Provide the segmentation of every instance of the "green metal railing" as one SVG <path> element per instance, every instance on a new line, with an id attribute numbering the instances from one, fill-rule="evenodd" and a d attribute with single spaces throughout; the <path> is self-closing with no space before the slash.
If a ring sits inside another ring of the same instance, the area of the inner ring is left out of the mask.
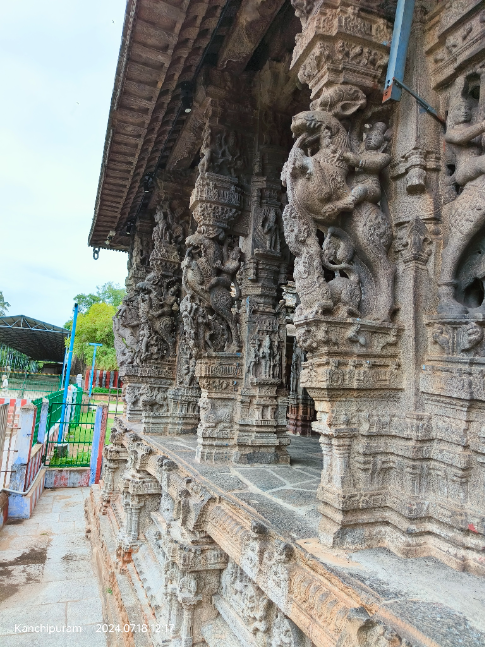
<path id="1" fill-rule="evenodd" d="M 96 406 L 82 402 L 82 391 L 78 390 L 77 394 L 80 394 L 81 399 L 72 403 L 67 402 L 65 408 L 64 419 L 61 419 L 62 403 L 62 391 L 61 397 L 50 402 L 47 423 L 47 428 L 51 432 L 46 434 L 46 441 L 43 462 L 46 466 L 55 467 L 82 467 L 90 465 Z"/>
<path id="2" fill-rule="evenodd" d="M 63 390 L 48 394 L 47 395 L 31 401 L 37 408 L 37 412 L 33 436 L 32 443 L 34 446 L 37 442 L 40 419 L 40 412 L 44 398 L 49 401 L 49 407 L 47 425 L 47 430 L 59 422 L 61 417 L 63 400 Z M 79 406 L 70 411 L 74 418 L 69 421 L 71 422 L 79 422 L 81 415 L 81 407 Z M 74 402 L 75 405 L 82 405 L 83 393 L 81 389 L 77 389 Z"/>
<path id="3" fill-rule="evenodd" d="M 59 387 L 59 376 L 45 374 L 14 371 L 6 372 L 1 372 L 2 383 L 4 374 L 8 381 L 8 386 L 2 388 L 2 391 L 8 392 L 8 397 L 22 398 L 26 397 L 30 399 L 51 393 L 57 391 Z"/>

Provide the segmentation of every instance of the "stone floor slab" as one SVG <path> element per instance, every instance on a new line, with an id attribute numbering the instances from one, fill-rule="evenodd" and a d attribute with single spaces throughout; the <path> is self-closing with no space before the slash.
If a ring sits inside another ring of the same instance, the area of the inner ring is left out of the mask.
<path id="1" fill-rule="evenodd" d="M 2 647 L 88 647 L 106 647 L 107 643 L 107 638 L 106 634 L 98 630 L 98 625 L 85 625 L 80 627 L 81 631 L 71 632 L 67 632 L 67 625 L 58 625 L 60 632 L 49 633 L 46 630 L 41 633 L 24 633 L 5 636 L 2 636 Z M 61 630 L 64 626 L 64 631 Z"/>
<path id="2" fill-rule="evenodd" d="M 99 598 L 92 598 L 90 599 L 67 603 L 67 624 L 76 625 L 103 623 L 103 612 L 101 602 Z"/>
<path id="3" fill-rule="evenodd" d="M 52 523 L 56 523 L 60 522 L 60 512 L 51 512 L 47 513 L 37 509 L 37 506 L 33 511 L 31 519 L 38 523 L 40 518 L 42 518 L 42 525 L 45 527 L 46 524 Z"/>
<path id="4" fill-rule="evenodd" d="M 99 586 L 90 544 L 85 535 L 84 501 L 89 488 L 44 491 L 32 518 L 8 524 L 0 534 L 0 647 L 68 646 L 73 647 L 107 647 L 107 635 L 99 630 L 103 622 L 103 611 Z M 49 634 L 49 627 L 54 627 L 53 632 Z M 71 632 L 77 626 L 78 632 Z"/>
<path id="5" fill-rule="evenodd" d="M 23 627 L 28 627 L 40 625 L 66 624 L 66 603 L 53 603 L 42 605 L 20 605 L 13 607 L 0 608 L 0 635 L 13 634 L 21 632 Z M 3 637 L 0 642 L 3 645 Z"/>
<path id="6" fill-rule="evenodd" d="M 81 580 L 92 576 L 92 568 L 89 562 L 89 556 L 81 556 L 78 558 L 69 553 L 66 558 L 62 557 L 59 559 L 48 558 L 44 566 L 42 576 L 44 582 L 52 582 L 69 580 L 74 581 Z"/>
<path id="7" fill-rule="evenodd" d="M 7 524 L 2 530 L 0 537 L 1 541 L 9 537 L 14 537 L 36 535 L 40 533 L 39 527 L 39 523 L 35 522 L 36 523 L 24 524 Z"/>

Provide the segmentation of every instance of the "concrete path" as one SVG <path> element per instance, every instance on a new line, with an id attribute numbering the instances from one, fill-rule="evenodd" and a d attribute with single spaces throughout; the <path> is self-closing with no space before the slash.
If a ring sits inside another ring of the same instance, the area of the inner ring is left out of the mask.
<path id="1" fill-rule="evenodd" d="M 44 491 L 30 519 L 8 523 L 0 532 L 0 647 L 70 646 L 107 647 L 107 636 L 99 630 L 103 620 L 100 586 L 94 565 L 90 543 L 85 537 L 84 499 L 89 495 L 89 488 L 63 488 Z"/>

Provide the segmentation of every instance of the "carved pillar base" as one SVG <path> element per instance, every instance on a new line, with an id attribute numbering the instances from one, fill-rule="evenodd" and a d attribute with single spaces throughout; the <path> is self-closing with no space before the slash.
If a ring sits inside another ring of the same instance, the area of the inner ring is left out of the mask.
<path id="1" fill-rule="evenodd" d="M 166 626 L 172 644 L 187 647 L 206 644 L 202 636 L 204 622 L 217 616 L 217 612 L 213 605 L 213 596 L 217 593 L 221 572 L 227 565 L 228 557 L 206 534 L 191 531 L 187 526 L 187 519 L 177 518 L 168 525 L 162 514 L 156 512 L 152 517 L 156 530 L 152 535 L 155 539 L 152 546 L 162 567 L 162 586 L 154 596 L 160 613 L 159 618 Z M 187 498 L 185 504 L 190 505 Z"/>
<path id="2" fill-rule="evenodd" d="M 235 423 L 238 394 L 240 389 L 242 373 L 241 353 L 213 353 L 206 357 L 197 361 L 196 372 L 201 390 L 201 397 L 199 401 L 200 417 L 200 422 L 197 429 L 198 441 L 196 456 L 197 462 L 225 462 L 231 460 L 235 447 L 236 427 Z"/>
<path id="3" fill-rule="evenodd" d="M 239 429 L 237 437 L 237 446 L 232 460 L 237 463 L 248 464 L 254 463 L 271 464 L 289 464 L 289 457 L 286 448 L 290 441 L 286 436 L 286 426 L 282 434 L 278 433 L 280 429 L 279 411 L 277 393 L 281 378 L 251 378 L 252 392 L 243 393 L 241 399 L 241 417 L 239 421 Z"/>
<path id="4" fill-rule="evenodd" d="M 247 298 L 247 310 L 241 313 L 241 328 L 245 331 L 244 338 L 244 387 L 241 392 L 237 439 L 233 461 L 242 464 L 289 464 L 289 456 L 286 448 L 289 443 L 286 424 L 287 392 L 283 385 L 283 368 L 285 361 L 285 346 L 286 324 L 285 315 L 280 308 L 276 309 L 273 302 L 276 290 L 278 266 L 269 252 L 256 250 L 254 257 L 259 283 L 251 284 L 252 278 L 244 283 L 244 292 L 253 294 Z"/>
<path id="5" fill-rule="evenodd" d="M 307 361 L 302 364 L 301 384 L 315 401 L 317 421 L 312 424 L 313 431 L 319 434 L 323 457 L 323 466 L 321 483 L 317 496 L 321 503 L 319 507 L 322 517 L 319 530 L 320 540 L 327 546 L 355 547 L 376 546 L 383 531 L 383 518 L 387 505 L 386 495 L 392 480 L 391 469 L 395 462 L 389 440 L 394 420 L 399 420 L 401 373 L 398 344 L 401 331 L 397 326 L 350 319 L 322 318 L 295 320 L 298 344 L 307 352 Z"/>
<path id="6" fill-rule="evenodd" d="M 288 430 L 290 434 L 308 437 L 317 436 L 312 430 L 312 423 L 315 418 L 315 408 L 313 400 L 307 396 L 290 396 L 288 404 L 287 424 Z"/>
<path id="7" fill-rule="evenodd" d="M 166 435 L 170 424 L 170 415 L 168 395 L 169 389 L 173 386 L 175 377 L 175 359 L 167 359 L 155 366 L 145 367 L 139 369 L 143 386 L 140 392 L 140 400 L 142 411 L 142 420 L 144 427 L 145 433 L 153 434 Z"/>
<path id="8" fill-rule="evenodd" d="M 457 569 L 467 562 L 476 567 L 485 548 L 485 534 L 480 520 L 483 516 L 483 491 L 473 485 L 485 463 L 485 427 L 483 423 L 485 407 L 485 384 L 483 378 L 485 367 L 485 315 L 477 312 L 463 317 L 430 316 L 426 322 L 428 351 L 421 369 L 420 390 L 423 396 L 427 422 L 420 431 L 420 446 L 427 447 L 430 458 L 428 462 L 429 477 L 420 464 L 408 466 L 417 468 L 414 474 L 409 470 L 407 488 L 422 507 L 425 500 L 426 510 L 417 509 L 416 516 L 426 518 L 427 530 L 433 533 L 433 541 L 440 544 L 443 553 L 452 554 L 457 558 Z M 424 520 L 418 519 L 419 523 L 424 525 Z"/>
<path id="9" fill-rule="evenodd" d="M 170 414 L 170 423 L 167 429 L 167 434 L 171 435 L 192 434 L 197 433 L 197 429 L 199 422 L 199 409 L 200 389 L 197 385 L 190 387 L 176 387 L 169 390 L 168 394 Z"/>
<path id="10" fill-rule="evenodd" d="M 140 543 L 138 539 L 142 515 L 145 519 L 158 504 L 161 493 L 161 489 L 159 481 L 146 471 L 147 463 L 152 452 L 151 447 L 144 445 L 136 434 L 129 434 L 128 461 L 127 468 L 122 477 L 122 496 L 124 513 L 124 522 L 117 539 L 117 557 L 120 570 L 124 570 L 132 558 L 132 553 L 138 549 Z"/>
<path id="11" fill-rule="evenodd" d="M 130 366 L 120 370 L 120 377 L 123 383 L 124 414 L 128 421 L 133 422 L 141 422 L 142 418 L 142 411 L 140 399 L 140 394 L 143 384 L 139 378 L 137 368 Z"/>

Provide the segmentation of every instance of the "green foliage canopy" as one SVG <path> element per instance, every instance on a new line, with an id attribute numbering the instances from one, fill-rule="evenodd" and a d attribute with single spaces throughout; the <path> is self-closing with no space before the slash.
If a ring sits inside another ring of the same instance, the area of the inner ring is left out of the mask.
<path id="1" fill-rule="evenodd" d="M 112 282 L 96 287 L 96 294 L 90 293 L 86 294 L 82 293 L 75 296 L 74 301 L 78 303 L 79 309 L 74 346 L 74 355 L 80 359 L 87 366 L 91 366 L 94 351 L 94 347 L 88 344 L 101 342 L 102 346 L 97 348 L 96 357 L 96 368 L 106 370 L 117 370 L 116 354 L 114 347 L 114 338 L 112 318 L 126 293 L 125 289 Z M 65 324 L 66 329 L 72 330 L 72 319 Z M 70 342 L 66 340 L 66 347 Z"/>
<path id="2" fill-rule="evenodd" d="M 5 316 L 10 306 L 10 302 L 9 304 L 5 299 L 2 291 L 0 291 L 0 316 Z"/>
<path id="3" fill-rule="evenodd" d="M 94 347 L 89 345 L 89 343 L 100 343 L 104 346 L 98 347 L 96 355 L 96 369 L 113 370 L 117 369 L 116 353 L 114 348 L 113 317 L 117 309 L 116 305 L 100 302 L 92 304 L 87 312 L 78 314 L 75 339 L 74 344 L 74 355 L 81 359 L 87 366 L 91 366 L 94 351 Z M 65 324 L 67 328 L 72 329 L 72 320 Z"/>
<path id="4" fill-rule="evenodd" d="M 82 292 L 74 297 L 74 301 L 78 303 L 79 308 L 79 312 L 84 313 L 88 311 L 91 307 L 93 305 L 97 303 L 104 303 L 115 306 L 116 309 L 121 303 L 126 293 L 126 290 L 113 282 L 108 282 L 103 285 L 96 288 L 96 294 L 90 293 L 86 294 Z"/>

